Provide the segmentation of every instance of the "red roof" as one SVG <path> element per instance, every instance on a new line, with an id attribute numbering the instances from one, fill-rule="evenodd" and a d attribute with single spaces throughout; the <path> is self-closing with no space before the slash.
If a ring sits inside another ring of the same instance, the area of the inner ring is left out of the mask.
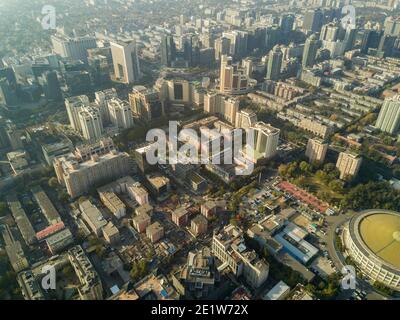
<path id="1" fill-rule="evenodd" d="M 308 193 L 304 190 L 286 181 L 284 181 L 278 184 L 278 188 L 287 192 L 294 196 L 297 199 L 308 204 L 320 212 L 323 213 L 330 207 L 327 203 L 323 202 L 316 197 Z"/>
<path id="2" fill-rule="evenodd" d="M 37 239 L 40 240 L 45 238 L 65 228 L 65 226 L 63 222 L 59 222 L 48 227 L 43 230 L 42 230 L 37 233 L 36 234 Z"/>

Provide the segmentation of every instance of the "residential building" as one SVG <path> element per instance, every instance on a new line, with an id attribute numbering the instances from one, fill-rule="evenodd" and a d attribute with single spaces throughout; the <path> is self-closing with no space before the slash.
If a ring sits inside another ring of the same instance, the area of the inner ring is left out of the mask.
<path id="1" fill-rule="evenodd" d="M 196 236 L 199 236 L 205 234 L 207 231 L 208 225 L 208 221 L 205 217 L 201 215 L 197 215 L 196 217 L 191 220 L 191 229 L 192 233 Z"/>
<path id="2" fill-rule="evenodd" d="M 5 248 L 9 261 L 13 269 L 17 273 L 29 267 L 29 263 L 25 255 L 20 242 L 14 238 L 11 230 L 8 225 L 1 225 L 0 227 L 1 233 L 3 237 Z"/>
<path id="3" fill-rule="evenodd" d="M 136 86 L 132 88 L 132 93 L 129 94 L 129 99 L 131 110 L 134 116 L 142 120 L 149 121 L 156 118 L 161 117 L 164 113 L 164 107 L 163 103 L 160 99 L 160 94 L 155 88 L 149 89 L 143 86 Z"/>
<path id="4" fill-rule="evenodd" d="M 314 139 L 309 139 L 307 144 L 306 151 L 306 155 L 310 162 L 311 163 L 318 162 L 322 163 L 325 160 L 326 154 L 328 150 L 328 143 L 324 142 L 325 141 L 318 138 L 312 138 Z"/>
<path id="5" fill-rule="evenodd" d="M 220 276 L 216 265 L 215 258 L 212 256 L 211 251 L 208 247 L 205 247 L 200 250 L 195 252 L 188 252 L 187 263 L 178 272 L 173 275 L 173 284 L 177 289 L 180 294 L 188 299 L 208 299 L 213 293 L 220 280 Z"/>
<path id="6" fill-rule="evenodd" d="M 76 154 L 72 154 L 58 158 L 54 162 L 54 167 L 59 183 L 66 186 L 68 194 L 73 198 L 75 198 L 89 191 L 91 187 L 96 186 L 105 182 L 129 175 L 132 171 L 132 164 L 129 155 L 125 153 L 118 152 L 114 149 L 104 154 L 94 154 L 88 159 L 83 161 Z"/>
<path id="7" fill-rule="evenodd" d="M 277 44 L 270 52 L 269 54 L 267 70 L 266 79 L 271 80 L 277 80 L 280 78 L 282 66 L 283 56 L 283 54 L 281 49 Z"/>
<path id="8" fill-rule="evenodd" d="M 45 300 L 45 297 L 41 288 L 41 287 L 35 277 L 31 270 L 21 271 L 17 276 L 17 281 L 21 289 L 22 296 L 23 296 L 25 300 Z"/>
<path id="9" fill-rule="evenodd" d="M 103 289 L 102 284 L 100 278 L 92 264 L 84 252 L 81 246 L 78 245 L 72 248 L 68 252 L 68 258 L 81 284 L 78 288 L 78 292 L 81 300 L 103 300 Z"/>
<path id="10" fill-rule="evenodd" d="M 81 111 L 79 113 L 79 117 L 81 132 L 84 138 L 89 141 L 95 141 L 102 137 L 103 131 L 103 126 L 101 114 L 94 108 L 90 107 L 86 107 Z"/>
<path id="11" fill-rule="evenodd" d="M 80 118 L 79 117 L 79 113 L 89 106 L 90 102 L 88 97 L 84 95 L 80 95 L 82 96 L 78 96 L 67 98 L 65 100 L 65 104 L 71 127 L 75 130 L 75 131 L 80 132 L 82 131 Z"/>
<path id="12" fill-rule="evenodd" d="M 46 243 L 50 251 L 54 256 L 66 248 L 70 245 L 74 243 L 74 239 L 72 234 L 68 228 L 66 228 L 46 238 Z"/>
<path id="13" fill-rule="evenodd" d="M 220 115 L 223 119 L 234 125 L 236 122 L 237 114 L 239 110 L 239 100 L 233 97 L 227 96 L 221 95 L 223 94 L 210 92 L 204 96 L 204 111 L 207 113 Z"/>
<path id="14" fill-rule="evenodd" d="M 266 159 L 270 159 L 276 155 L 277 149 L 279 142 L 280 130 L 274 127 L 269 124 L 265 124 L 264 122 L 258 122 L 250 128 L 253 129 L 255 134 L 254 138 L 255 148 L 255 159 L 265 158 Z"/>
<path id="15" fill-rule="evenodd" d="M 152 243 L 156 243 L 157 242 L 162 238 L 164 237 L 164 229 L 162 225 L 158 222 L 155 222 L 147 227 L 146 230 L 146 236 L 150 239 Z"/>
<path id="16" fill-rule="evenodd" d="M 86 200 L 78 204 L 83 218 L 90 228 L 97 236 L 101 236 L 102 232 L 102 229 L 107 225 L 107 221 L 104 218 L 102 214 L 96 206 L 92 204 L 89 200 Z"/>
<path id="17" fill-rule="evenodd" d="M 96 40 L 95 38 L 90 36 L 80 37 L 69 37 L 59 33 L 50 37 L 51 39 L 53 47 L 53 51 L 57 54 L 64 58 L 69 58 L 73 60 L 80 60 L 87 63 L 87 59 L 88 55 L 87 50 L 92 49 L 97 47 Z"/>
<path id="18" fill-rule="evenodd" d="M 223 55 L 221 57 L 220 80 L 220 92 L 224 94 L 241 94 L 246 93 L 256 85 L 256 81 L 252 79 L 248 76 L 248 70 L 242 67 L 238 64 L 233 64 L 233 58 L 229 56 Z"/>
<path id="19" fill-rule="evenodd" d="M 375 126 L 382 131 L 391 134 L 397 133 L 400 127 L 400 95 L 395 95 L 394 97 L 386 98 L 384 103 L 381 108 L 377 121 Z"/>
<path id="20" fill-rule="evenodd" d="M 110 122 L 116 127 L 120 129 L 129 129 L 134 125 L 132 112 L 130 106 L 127 102 L 117 98 L 113 98 L 107 101 L 109 115 L 110 117 Z"/>
<path id="21" fill-rule="evenodd" d="M 172 221 L 179 227 L 183 227 L 187 225 L 188 221 L 188 211 L 184 208 L 180 207 L 182 208 L 178 208 L 172 212 Z"/>
<path id="22" fill-rule="evenodd" d="M 247 129 L 253 126 L 257 121 L 257 116 L 253 111 L 245 109 L 244 109 L 242 110 L 241 110 L 237 113 L 235 127 L 240 128 Z"/>
<path id="23" fill-rule="evenodd" d="M 305 68 L 313 67 L 316 61 L 317 53 L 321 45 L 319 40 L 315 34 L 313 34 L 307 39 L 305 43 L 303 56 L 302 59 L 302 67 Z"/>
<path id="24" fill-rule="evenodd" d="M 107 191 L 102 188 L 101 187 L 98 191 L 100 198 L 100 199 L 104 205 L 108 208 L 115 217 L 119 219 L 125 216 L 126 214 L 126 206 L 114 192 Z"/>
<path id="25" fill-rule="evenodd" d="M 145 213 L 141 213 L 132 219 L 132 222 L 134 227 L 139 233 L 143 233 L 146 231 L 147 227 L 149 227 L 151 223 L 151 219 L 150 216 Z"/>
<path id="26" fill-rule="evenodd" d="M 354 153 L 350 152 L 341 152 L 338 159 L 336 164 L 336 168 L 340 171 L 340 179 L 344 179 L 348 177 L 353 177 L 357 175 L 360 169 L 362 162 L 362 157 Z"/>
<path id="27" fill-rule="evenodd" d="M 260 259 L 255 252 L 247 248 L 244 242 L 242 230 L 237 227 L 232 225 L 228 225 L 220 232 L 214 233 L 212 245 L 212 252 L 223 264 L 230 268 L 234 275 L 238 277 L 243 275 L 248 283 L 254 288 L 258 288 L 264 283 L 268 276 L 269 271 L 269 267 L 268 263 Z"/>
<path id="28" fill-rule="evenodd" d="M 112 55 L 114 70 L 114 75 L 116 80 L 126 84 L 130 84 L 136 82 L 140 79 L 141 75 L 138 58 L 136 44 L 134 41 L 129 42 L 120 42 L 118 43 L 114 42 L 110 42 Z"/>
<path id="29" fill-rule="evenodd" d="M 112 222 L 108 222 L 106 226 L 104 226 L 102 230 L 104 239 L 110 244 L 114 244 L 118 242 L 120 239 L 120 234 L 118 229 Z"/>

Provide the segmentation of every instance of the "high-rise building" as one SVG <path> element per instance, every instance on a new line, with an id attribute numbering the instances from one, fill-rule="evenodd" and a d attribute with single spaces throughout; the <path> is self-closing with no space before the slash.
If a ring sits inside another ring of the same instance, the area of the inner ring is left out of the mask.
<path id="1" fill-rule="evenodd" d="M 381 37 L 377 50 L 377 56 L 381 58 L 391 57 L 393 54 L 397 37 L 385 34 Z"/>
<path id="2" fill-rule="evenodd" d="M 87 63 L 87 59 L 88 55 L 87 50 L 92 49 L 97 47 L 96 40 L 94 37 L 89 36 L 72 38 L 61 34 L 56 34 L 51 37 L 53 48 L 54 53 L 58 54 L 64 58 L 69 58 L 75 60 L 80 60 Z"/>
<path id="3" fill-rule="evenodd" d="M 240 128 L 246 129 L 252 127 L 257 121 L 257 116 L 253 111 L 244 109 L 237 113 L 235 127 Z"/>
<path id="4" fill-rule="evenodd" d="M 68 250 L 68 259 L 74 270 L 76 275 L 79 280 L 81 285 L 78 289 L 79 296 L 83 300 L 103 300 L 103 289 L 100 277 L 99 276 L 89 259 L 80 245 L 78 245 Z"/>
<path id="5" fill-rule="evenodd" d="M 244 242 L 243 234 L 242 230 L 237 227 L 232 225 L 228 225 L 220 232 L 214 234 L 212 244 L 212 252 L 222 263 L 226 263 L 234 275 L 238 277 L 243 275 L 248 283 L 250 285 L 254 288 L 260 287 L 267 279 L 269 271 L 269 267 L 268 263 L 258 257 L 258 255 L 247 247 Z"/>
<path id="6" fill-rule="evenodd" d="M 362 36 L 360 48 L 362 53 L 368 53 L 369 48 L 377 49 L 379 45 L 382 34 L 382 32 L 376 30 L 368 29 L 362 31 Z"/>
<path id="7" fill-rule="evenodd" d="M 68 193 L 73 199 L 88 192 L 91 187 L 95 187 L 113 180 L 124 177 L 131 174 L 132 168 L 131 159 L 127 153 L 117 152 L 115 149 L 107 153 L 93 154 L 88 160 L 82 161 L 74 154 L 60 157 L 55 159 L 54 164 L 55 171 L 60 184 L 65 185 Z"/>
<path id="8" fill-rule="evenodd" d="M 265 49 L 268 51 L 272 50 L 274 46 L 281 42 L 282 33 L 281 30 L 278 25 L 272 25 L 267 28 L 265 32 Z"/>
<path id="9" fill-rule="evenodd" d="M 320 35 L 320 40 L 323 41 L 336 41 L 340 39 L 342 35 L 343 29 L 338 21 L 336 21 L 324 25 L 322 28 Z"/>
<path id="10" fill-rule="evenodd" d="M 130 42 L 111 42 L 111 48 L 114 70 L 114 76 L 116 80 L 126 84 L 134 83 L 140 79 L 140 70 L 139 61 L 137 53 L 136 44 L 133 40 Z"/>
<path id="11" fill-rule="evenodd" d="M 262 158 L 269 159 L 275 156 L 277 152 L 277 148 L 279 143 L 280 130 L 274 127 L 269 124 L 265 124 L 264 122 L 257 122 L 250 129 L 254 129 L 255 155 L 256 159 Z"/>
<path id="12" fill-rule="evenodd" d="M 95 102 L 94 104 L 99 110 L 102 118 L 103 124 L 108 124 L 110 121 L 110 116 L 108 108 L 108 101 L 109 101 L 114 98 L 118 98 L 118 96 L 117 92 L 115 88 L 111 88 L 101 91 L 99 91 L 95 92 Z"/>
<path id="13" fill-rule="evenodd" d="M 83 110 L 79 112 L 79 117 L 82 134 L 85 139 L 90 141 L 94 141 L 98 139 L 102 136 L 103 126 L 101 117 L 100 112 L 96 109 L 92 107 L 88 107 L 83 109 Z"/>
<path id="14" fill-rule="evenodd" d="M 161 45 L 160 49 L 161 53 L 161 64 L 168 67 L 171 67 L 172 62 L 175 61 L 176 55 L 176 48 L 173 37 L 172 35 L 164 35 L 161 40 Z"/>
<path id="15" fill-rule="evenodd" d="M 221 37 L 221 38 L 215 40 L 214 46 L 215 48 L 215 59 L 219 61 L 223 55 L 229 55 L 230 51 L 230 39 L 229 39 L 225 37 Z"/>
<path id="16" fill-rule="evenodd" d="M 236 122 L 237 113 L 239 110 L 239 100 L 235 98 L 231 97 L 218 93 L 207 93 L 204 98 L 204 111 L 208 113 L 220 115 L 223 119 L 233 124 L 237 123 Z"/>
<path id="17" fill-rule="evenodd" d="M 79 96 L 72 97 L 65 99 L 65 104 L 71 127 L 76 131 L 81 132 L 81 125 L 79 117 L 79 112 L 84 111 L 82 110 L 88 106 L 89 106 L 89 99 L 86 95 L 83 95 Z"/>
<path id="18" fill-rule="evenodd" d="M 271 80 L 277 80 L 280 78 L 281 72 L 283 55 L 282 51 L 278 45 L 276 45 L 270 52 L 269 54 L 267 72 L 266 79 Z"/>
<path id="19" fill-rule="evenodd" d="M 395 17 L 389 16 L 391 17 L 387 17 L 384 24 L 384 34 L 386 35 L 393 36 L 397 37 L 400 36 L 400 19 L 399 17 Z"/>
<path id="20" fill-rule="evenodd" d="M 341 152 L 338 159 L 336 164 L 336 168 L 340 171 L 340 179 L 345 179 L 348 177 L 353 177 L 357 175 L 360 169 L 362 162 L 362 157 L 354 153 L 350 152 Z"/>
<path id="21" fill-rule="evenodd" d="M 326 154 L 328 150 L 328 144 L 324 142 L 324 141 L 318 138 L 312 138 L 314 139 L 309 139 L 308 142 L 306 150 L 306 155 L 311 163 L 316 162 L 322 162 L 325 160 Z"/>
<path id="22" fill-rule="evenodd" d="M 253 60 L 249 58 L 247 58 L 242 60 L 242 66 L 247 77 L 250 78 L 251 78 L 253 71 Z"/>
<path id="23" fill-rule="evenodd" d="M 129 100 L 131 109 L 134 116 L 139 118 L 139 119 L 148 121 L 162 116 L 164 112 L 163 107 L 163 103 L 161 102 L 159 92 L 154 88 L 149 89 L 143 86 L 136 86 L 132 88 L 132 93 L 129 94 Z"/>
<path id="24" fill-rule="evenodd" d="M 130 128 L 134 125 L 132 112 L 130 106 L 127 102 L 122 100 L 118 98 L 113 98 L 107 102 L 109 112 L 110 116 L 110 122 L 116 127 L 120 129 L 126 129 Z"/>
<path id="25" fill-rule="evenodd" d="M 399 1 L 397 0 L 388 0 L 388 7 L 394 10 L 395 8 L 396 10 L 399 6 Z"/>
<path id="26" fill-rule="evenodd" d="M 240 94 L 248 92 L 256 84 L 254 80 L 249 78 L 247 74 L 247 70 L 239 66 L 239 64 L 233 64 L 233 59 L 229 56 L 223 55 L 221 57 L 220 80 L 220 92 L 227 94 Z"/>
<path id="27" fill-rule="evenodd" d="M 224 32 L 222 36 L 230 40 L 230 49 L 229 54 L 237 58 L 240 58 L 246 55 L 247 51 L 248 41 L 248 33 L 244 31 L 233 30 L 235 31 L 225 32 Z"/>
<path id="28" fill-rule="evenodd" d="M 58 101 L 62 100 L 63 97 L 62 94 L 60 85 L 56 71 L 46 71 L 42 76 L 38 78 L 40 84 L 43 90 L 45 96 L 47 100 Z"/>
<path id="29" fill-rule="evenodd" d="M 400 95 L 396 95 L 396 96 L 385 99 L 385 101 L 382 106 L 376 123 L 376 127 L 382 131 L 391 134 L 396 134 L 400 127 Z"/>
<path id="30" fill-rule="evenodd" d="M 319 9 L 315 10 L 310 10 L 306 12 L 304 16 L 303 27 L 304 30 L 314 33 L 320 32 L 324 21 L 324 16 L 323 12 Z"/>
<path id="31" fill-rule="evenodd" d="M 280 20 L 280 26 L 281 30 L 285 33 L 288 33 L 292 31 L 293 29 L 295 18 L 293 14 L 286 14 L 282 16 Z"/>
<path id="32" fill-rule="evenodd" d="M 104 86 L 110 83 L 111 79 L 112 57 L 110 62 L 109 56 L 98 54 L 94 54 L 88 57 L 88 62 L 90 75 L 95 86 Z M 110 50 L 110 57 L 111 55 L 111 48 Z"/>
<path id="33" fill-rule="evenodd" d="M 315 63 L 316 58 L 318 50 L 320 47 L 320 42 L 315 34 L 313 34 L 306 40 L 302 61 L 302 67 L 305 68 L 313 67 Z"/>

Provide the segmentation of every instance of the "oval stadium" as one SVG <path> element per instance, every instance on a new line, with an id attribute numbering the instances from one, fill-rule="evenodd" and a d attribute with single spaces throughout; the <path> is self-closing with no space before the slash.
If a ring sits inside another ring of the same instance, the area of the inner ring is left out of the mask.
<path id="1" fill-rule="evenodd" d="M 343 236 L 344 244 L 347 252 L 360 269 L 362 273 L 374 281 L 377 281 L 395 290 L 400 291 L 400 213 L 392 211 L 382 210 L 377 209 L 364 211 L 356 215 L 350 219 L 344 231 Z"/>

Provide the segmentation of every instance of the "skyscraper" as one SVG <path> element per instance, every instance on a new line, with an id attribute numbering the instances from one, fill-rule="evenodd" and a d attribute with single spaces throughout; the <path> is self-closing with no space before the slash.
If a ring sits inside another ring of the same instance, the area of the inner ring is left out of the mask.
<path id="1" fill-rule="evenodd" d="M 87 50 L 92 49 L 97 47 L 96 40 L 94 37 L 89 36 L 72 38 L 61 34 L 56 34 L 51 37 L 53 48 L 54 53 L 58 54 L 64 58 L 70 58 L 74 60 L 80 60 L 87 63 L 87 59 L 88 55 Z"/>
<path id="2" fill-rule="evenodd" d="M 308 142 L 306 150 L 306 155 L 311 163 L 316 162 L 323 162 L 325 159 L 328 148 L 328 144 L 326 143 L 322 140 L 318 138 L 312 138 L 314 139 L 309 139 Z"/>
<path id="3" fill-rule="evenodd" d="M 387 17 L 384 24 L 384 34 L 387 35 L 392 36 L 396 36 L 394 37 L 400 36 L 400 18 L 398 17 Z"/>
<path id="4" fill-rule="evenodd" d="M 267 72 L 266 79 L 271 80 L 277 80 L 280 78 L 282 63 L 283 55 L 282 51 L 278 45 L 271 50 L 269 54 Z"/>
<path id="5" fill-rule="evenodd" d="M 304 16 L 303 27 L 304 30 L 314 33 L 320 32 L 323 24 L 324 18 L 323 12 L 319 9 L 315 10 L 311 10 L 306 12 Z"/>
<path id="6" fill-rule="evenodd" d="M 239 100 L 235 98 L 231 97 L 218 93 L 210 93 L 205 94 L 204 99 L 204 111 L 208 113 L 221 115 L 223 119 L 231 123 L 231 124 L 235 124 L 238 111 L 239 111 Z"/>
<path id="7" fill-rule="evenodd" d="M 102 136 L 103 128 L 101 116 L 97 109 L 90 107 L 88 107 L 83 110 L 79 112 L 79 117 L 82 134 L 85 139 L 90 141 L 94 141 L 98 139 Z"/>
<path id="8" fill-rule="evenodd" d="M 279 142 L 280 129 L 278 129 L 270 125 L 263 122 L 257 122 L 250 128 L 254 129 L 255 137 L 254 136 L 255 148 L 255 156 L 257 160 L 262 157 L 268 159 L 272 158 L 276 155 L 277 149 Z"/>
<path id="9" fill-rule="evenodd" d="M 214 47 L 215 45 L 215 58 L 216 60 L 220 60 L 222 55 L 229 55 L 230 49 L 230 41 L 229 39 L 225 37 L 221 37 L 221 38 L 215 40 Z"/>
<path id="10" fill-rule="evenodd" d="M 160 99 L 159 92 L 153 88 L 149 89 L 143 86 L 136 86 L 132 88 L 132 93 L 129 94 L 129 99 L 131 110 L 135 117 L 138 117 L 139 119 L 148 121 L 155 118 L 160 117 L 163 113 L 163 105 Z"/>
<path id="11" fill-rule="evenodd" d="M 224 55 L 221 57 L 220 80 L 220 92 L 228 94 L 235 94 L 246 93 L 253 84 L 254 80 L 250 80 L 247 74 L 246 69 L 240 67 L 237 63 L 233 64 L 233 59 L 229 56 Z"/>
<path id="12" fill-rule="evenodd" d="M 127 129 L 132 127 L 134 123 L 133 122 L 133 117 L 131 109 L 129 104 L 126 102 L 118 98 L 113 98 L 107 102 L 110 116 L 110 120 L 112 124 L 116 127 L 120 129 Z"/>
<path id="13" fill-rule="evenodd" d="M 129 42 L 121 42 L 117 43 L 113 42 L 111 43 L 112 59 L 113 57 L 114 75 L 116 80 L 121 82 L 127 84 L 133 83 L 139 80 L 140 76 L 140 72 L 139 61 L 136 48 L 136 45 L 134 41 Z"/>
<path id="14" fill-rule="evenodd" d="M 162 37 L 161 44 L 161 64 L 168 67 L 171 67 L 171 63 L 175 60 L 176 56 L 176 47 L 174 41 L 173 36 L 169 35 L 165 35 Z"/>
<path id="15" fill-rule="evenodd" d="M 45 97 L 49 100 L 58 101 L 62 99 L 62 94 L 61 90 L 60 85 L 56 71 L 46 71 L 38 80 L 43 90 Z"/>
<path id="16" fill-rule="evenodd" d="M 79 117 L 79 113 L 81 110 L 82 112 L 85 107 L 89 106 L 89 99 L 86 95 L 83 95 L 79 96 L 72 97 L 65 99 L 65 104 L 71 127 L 76 131 L 81 132 L 81 125 Z"/>
<path id="17" fill-rule="evenodd" d="M 318 50 L 320 47 L 320 42 L 315 34 L 313 34 L 306 40 L 303 54 L 302 63 L 302 67 L 305 68 L 311 67 L 315 64 L 315 60 L 317 55 Z"/>
<path id="18" fill-rule="evenodd" d="M 336 164 L 336 168 L 340 171 L 340 179 L 344 179 L 350 176 L 353 177 L 357 175 L 360 169 L 362 162 L 362 158 L 358 155 L 354 153 L 350 152 L 340 152 L 338 160 Z"/>
<path id="19" fill-rule="evenodd" d="M 381 109 L 376 123 L 376 127 L 382 131 L 391 134 L 395 134 L 399 130 L 400 124 L 400 95 L 396 95 L 396 96 L 386 99 Z"/>
<path id="20" fill-rule="evenodd" d="M 288 33 L 293 30 L 293 29 L 295 18 L 293 14 L 286 14 L 282 16 L 280 22 L 280 26 L 281 30 L 285 33 Z"/>

